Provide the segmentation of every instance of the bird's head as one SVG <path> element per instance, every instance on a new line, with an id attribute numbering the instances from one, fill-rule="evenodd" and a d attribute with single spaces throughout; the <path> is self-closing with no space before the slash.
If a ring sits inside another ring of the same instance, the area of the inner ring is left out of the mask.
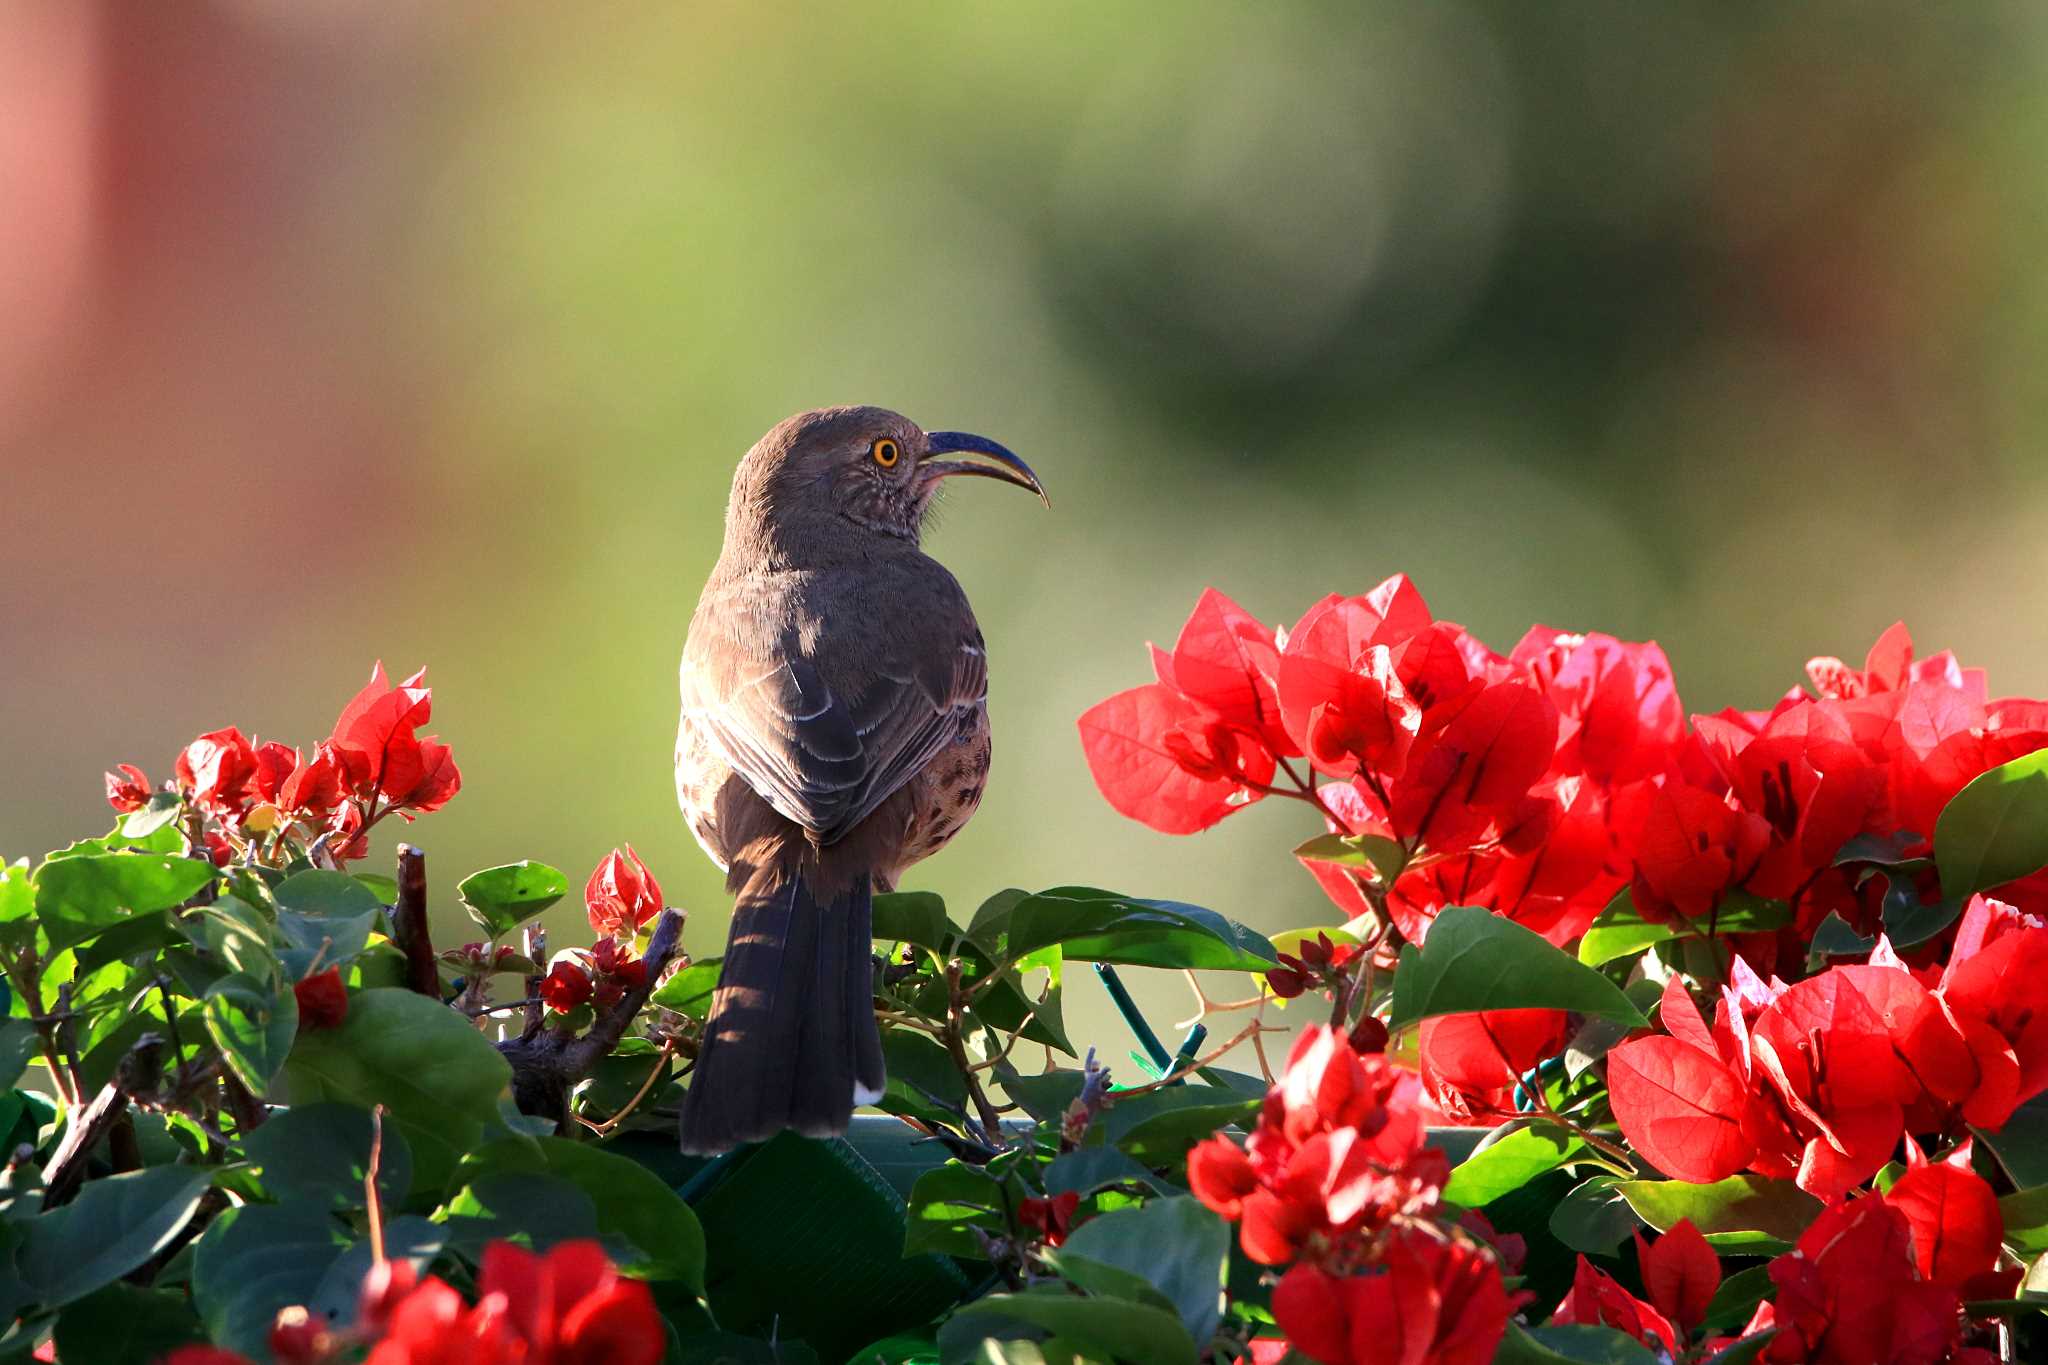
<path id="1" fill-rule="evenodd" d="M 834 518 L 864 529 L 916 543 L 937 489 L 946 478 L 971 475 L 998 479 L 1031 490 L 1049 503 L 1040 481 L 1025 462 L 996 441 L 956 430 L 927 432 L 898 413 L 875 407 L 840 407 L 807 412 L 788 418 L 765 435 L 744 458 L 735 477 L 731 515 L 786 525 Z"/>

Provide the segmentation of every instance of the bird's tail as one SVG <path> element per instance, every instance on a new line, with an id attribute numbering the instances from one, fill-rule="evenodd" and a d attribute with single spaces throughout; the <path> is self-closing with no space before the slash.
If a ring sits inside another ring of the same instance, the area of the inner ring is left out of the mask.
<path id="1" fill-rule="evenodd" d="M 879 1100 L 886 1079 L 872 996 L 871 883 L 864 874 L 822 904 L 801 874 L 761 878 L 745 888 L 737 901 L 718 983 L 682 1111 L 681 1144 L 686 1152 L 715 1153 L 792 1128 L 811 1137 L 845 1132 L 853 1107 Z"/>

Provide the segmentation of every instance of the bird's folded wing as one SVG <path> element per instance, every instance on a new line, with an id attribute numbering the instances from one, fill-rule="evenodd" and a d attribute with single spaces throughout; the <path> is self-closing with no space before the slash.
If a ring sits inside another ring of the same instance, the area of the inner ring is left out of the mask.
<path id="1" fill-rule="evenodd" d="M 979 633 L 969 625 L 964 638 L 905 652 L 849 679 L 842 669 L 839 688 L 831 686 L 823 669 L 792 647 L 777 650 L 775 659 L 684 661 L 684 707 L 721 748 L 734 770 L 783 815 L 829 843 L 845 835 L 955 740 L 986 694 L 986 668 Z"/>

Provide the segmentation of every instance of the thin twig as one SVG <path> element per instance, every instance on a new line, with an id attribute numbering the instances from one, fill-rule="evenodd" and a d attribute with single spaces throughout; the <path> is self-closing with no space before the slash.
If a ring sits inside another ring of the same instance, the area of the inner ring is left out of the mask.
<path id="1" fill-rule="evenodd" d="M 668 1061 L 674 1054 L 677 1044 L 676 1039 L 670 1037 L 663 1044 L 648 1075 L 636 1092 L 623 1107 L 602 1123 L 593 1122 L 578 1115 L 578 1119 L 600 1139 L 608 1136 L 632 1114 L 650 1092 L 662 1074 Z"/>
<path id="2" fill-rule="evenodd" d="M 1193 1060 L 1156 1081 L 1113 1092 L 1114 1098 L 1120 1099 L 1127 1096 L 1142 1094 L 1169 1085 L 1214 1063 L 1237 1046 L 1248 1040 L 1256 1040 L 1263 1032 L 1285 1032 L 1279 1026 L 1267 1026 L 1256 1019 L 1231 1039 L 1204 1056 Z"/>
<path id="3" fill-rule="evenodd" d="M 373 1257 L 373 1265 L 381 1265 L 386 1261 L 380 1196 L 377 1184 L 381 1162 L 382 1130 L 384 1106 L 378 1103 L 371 1110 L 372 1134 L 364 1181 L 369 1240 Z"/>

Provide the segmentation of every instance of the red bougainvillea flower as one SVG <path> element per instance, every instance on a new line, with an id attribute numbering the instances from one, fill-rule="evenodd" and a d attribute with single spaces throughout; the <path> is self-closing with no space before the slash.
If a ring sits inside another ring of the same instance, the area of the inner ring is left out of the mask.
<path id="1" fill-rule="evenodd" d="M 327 816 L 343 799 L 347 768 L 332 741 L 322 741 L 316 748 L 311 758 L 293 768 L 280 784 L 274 801 L 286 813 L 307 815 L 317 819 Z"/>
<path id="2" fill-rule="evenodd" d="M 478 1305 L 472 1308 L 452 1286 L 431 1276 L 415 1285 L 392 1309 L 385 1326 L 385 1336 L 371 1349 L 366 1365 L 540 1365 L 507 1323 L 507 1296 L 486 1294 Z"/>
<path id="3" fill-rule="evenodd" d="M 1402 839 L 1418 841 L 1441 853 L 1460 851 L 1481 842 L 1491 826 L 1519 814 L 1533 786 L 1549 769 L 1557 741 L 1558 715 L 1552 703 L 1527 682 L 1511 679 L 1469 688 L 1458 698 L 1429 708 L 1401 776 L 1388 789 L 1390 822 Z"/>
<path id="4" fill-rule="evenodd" d="M 1920 1278 L 1913 1257 L 1911 1227 L 1905 1215 L 1876 1196 L 1848 1200 L 1824 1211 L 1800 1238 L 1793 1251 L 1770 1262 L 1769 1275 L 1778 1293 L 1765 1322 L 1778 1329 L 1761 1356 L 1765 1361 L 1817 1365 L 1938 1365 L 1949 1358 L 1960 1329 L 1958 1296 L 1953 1289 Z"/>
<path id="5" fill-rule="evenodd" d="M 346 1019 L 348 1004 L 347 992 L 338 969 L 331 967 L 294 983 L 293 989 L 299 1012 L 300 1027 L 306 1029 L 326 1029 L 339 1027 Z"/>
<path id="6" fill-rule="evenodd" d="M 1679 1336 L 1671 1321 L 1655 1307 L 1633 1296 L 1607 1273 L 1591 1265 L 1582 1253 L 1577 1259 L 1573 1286 L 1549 1319 L 1555 1324 L 1605 1325 L 1616 1329 L 1672 1359 L 1679 1353 Z"/>
<path id="7" fill-rule="evenodd" d="M 594 933 L 604 940 L 623 933 L 629 936 L 661 911 L 664 905 L 662 890 L 651 872 L 628 843 L 622 850 L 616 849 L 599 862 L 585 885 L 586 914 Z"/>
<path id="8" fill-rule="evenodd" d="M 1077 1191 L 1067 1191 L 1048 1198 L 1027 1198 L 1020 1201 L 1018 1208 L 1018 1221 L 1024 1228 L 1034 1231 L 1049 1247 L 1058 1247 L 1064 1242 L 1071 1228 L 1072 1219 L 1081 1198 Z"/>
<path id="9" fill-rule="evenodd" d="M 183 750 L 174 764 L 177 780 L 200 808 L 224 820 L 239 822 L 250 806 L 248 787 L 257 767 L 255 749 L 235 726 L 201 735 Z"/>
<path id="10" fill-rule="evenodd" d="M 1634 1235 L 1641 1278 L 1656 1310 L 1686 1334 L 1700 1326 L 1723 1279 L 1719 1261 L 1708 1241 L 1690 1219 L 1682 1219 L 1647 1245 L 1638 1230 Z"/>
<path id="11" fill-rule="evenodd" d="M 249 795 L 258 803 L 277 804 L 284 785 L 299 765 L 300 759 L 297 749 L 271 740 L 255 747 L 255 768 L 249 781 Z"/>
<path id="12" fill-rule="evenodd" d="M 619 1273 L 596 1241 L 581 1239 L 558 1243 L 543 1256 L 501 1240 L 485 1246 L 478 1280 L 479 1306 L 500 1302 L 511 1327 L 524 1342 L 530 1365 L 657 1365 L 665 1350 L 666 1334 L 648 1287 Z"/>
<path id="13" fill-rule="evenodd" d="M 147 804 L 152 794 L 152 786 L 145 773 L 132 764 L 118 764 L 118 770 L 105 773 L 107 799 L 114 810 L 124 814 L 132 812 Z"/>
<path id="14" fill-rule="evenodd" d="M 1582 775 L 1606 789 L 1665 774 L 1673 770 L 1676 752 L 1684 737 L 1684 715 L 1668 660 L 1658 644 L 1625 642 L 1604 634 L 1569 634 L 1538 625 L 1509 653 L 1510 665 L 1542 689 L 1559 712 L 1559 737 L 1553 772 Z"/>
<path id="15" fill-rule="evenodd" d="M 330 740 L 346 774 L 346 784 L 359 799 L 380 796 L 394 806 L 424 813 L 441 808 L 460 788 L 460 775 L 448 746 L 431 737 L 420 738 L 415 731 L 431 718 L 431 689 L 424 685 L 424 669 L 392 688 L 380 662 L 375 665 L 368 685 L 343 707 Z"/>
<path id="16" fill-rule="evenodd" d="M 1725 798 L 1688 782 L 1676 781 L 1636 783 L 1620 790 L 1613 801 L 1613 826 L 1632 859 L 1632 900 L 1646 919 L 1707 921 L 1726 894 L 1742 884 L 1757 868 L 1770 846 L 1771 828 L 1760 815 L 1731 806 Z"/>
<path id="17" fill-rule="evenodd" d="M 1284 1074 L 1270 1090 L 1244 1151 L 1219 1133 L 1193 1149 L 1189 1157 L 1189 1186 L 1204 1204 L 1240 1225 L 1240 1241 L 1248 1258 L 1275 1266 L 1305 1255 L 1335 1272 L 1364 1261 L 1367 1243 L 1398 1216 L 1424 1216 L 1434 1211 L 1448 1167 L 1442 1153 L 1424 1149 L 1418 1086 L 1412 1074 L 1395 1070 L 1382 1053 L 1357 1053 L 1342 1032 L 1318 1024 L 1299 1037 Z"/>
<path id="18" fill-rule="evenodd" d="M 1182 629 L 1166 666 L 1171 675 L 1160 678 L 1188 701 L 1251 736 L 1269 752 L 1286 757 L 1298 756 L 1301 752 L 1282 724 L 1275 690 L 1280 657 L 1275 629 L 1263 624 L 1226 595 L 1212 588 L 1205 590 Z"/>
<path id="19" fill-rule="evenodd" d="M 1442 1112 L 1462 1118 L 1479 1118 L 1513 1110 L 1512 1091 L 1520 1076 L 1564 1047 L 1572 1032 L 1566 1013 L 1557 1010 L 1519 1009 L 1455 1014 L 1424 1019 L 1419 1033 L 1419 1063 L 1424 1088 Z"/>
<path id="20" fill-rule="evenodd" d="M 255 1365 L 247 1357 L 227 1349 L 205 1344 L 193 1344 L 180 1347 L 158 1358 L 157 1365 Z"/>
<path id="21" fill-rule="evenodd" d="M 1978 896 L 1965 911 L 1939 990 L 1941 999 L 1965 1033 L 1990 1085 L 2002 1050 L 2010 1055 L 2015 1076 L 2011 1105 L 2015 1107 L 2048 1089 L 2048 1010 L 2040 1007 L 2037 983 L 2048 978 L 2048 926 L 2008 905 Z M 2003 1116 L 1973 1116 L 1972 1121 L 1994 1129 L 2002 1124 Z"/>
<path id="22" fill-rule="evenodd" d="M 1988 1183 L 1965 1165 L 1945 1162 L 1919 1164 L 1899 1178 L 1881 1198 L 1904 1217 L 1910 1230 L 1915 1264 L 1922 1278 L 1963 1293 L 1967 1283 L 1994 1270 L 2000 1251 L 2004 1222 L 1997 1198 Z M 1918 1147 L 1908 1143 L 1909 1153 L 1918 1154 Z"/>
<path id="23" fill-rule="evenodd" d="M 1337 1276 L 1308 1263 L 1296 1265 L 1283 1276 L 1273 1295 L 1274 1319 L 1296 1349 L 1324 1365 L 1483 1365 L 1492 1360 L 1517 1302 L 1508 1295 L 1493 1256 L 1461 1239 L 1442 1241 L 1411 1232 L 1392 1243 L 1378 1274 Z"/>
<path id="24" fill-rule="evenodd" d="M 558 1012 L 566 1013 L 591 1000 L 594 988 L 591 976 L 584 968 L 573 961 L 564 958 L 556 961 L 540 982 L 539 993 L 547 1007 Z"/>
<path id="25" fill-rule="evenodd" d="M 1262 796 L 1276 769 L 1276 759 L 1254 735 L 1209 712 L 1161 682 L 1120 692 L 1084 712 L 1079 722 L 1084 751 L 1097 786 L 1115 810 L 1165 834 L 1189 834 L 1205 829 Z"/>

